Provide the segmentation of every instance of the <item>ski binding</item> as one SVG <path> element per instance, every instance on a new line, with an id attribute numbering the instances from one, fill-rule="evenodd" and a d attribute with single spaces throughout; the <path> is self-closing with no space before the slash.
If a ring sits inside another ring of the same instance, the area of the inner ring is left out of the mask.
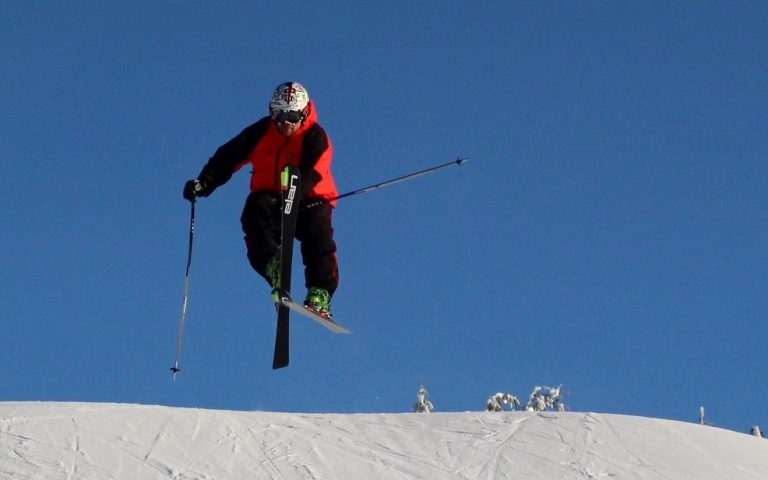
<path id="1" fill-rule="evenodd" d="M 316 313 L 310 309 L 296 302 L 286 293 L 281 293 L 279 297 L 279 304 L 284 306 L 300 314 L 317 322 L 335 333 L 344 334 L 350 334 L 351 331 L 332 320 Z"/>

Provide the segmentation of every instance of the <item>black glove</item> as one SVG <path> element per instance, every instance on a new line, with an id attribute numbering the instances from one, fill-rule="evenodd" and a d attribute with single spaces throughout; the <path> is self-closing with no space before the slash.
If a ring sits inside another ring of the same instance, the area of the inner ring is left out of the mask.
<path id="1" fill-rule="evenodd" d="M 198 179 L 193 179 L 186 182 L 183 191 L 183 197 L 187 200 L 191 202 L 195 201 L 196 197 L 202 196 L 206 196 L 210 193 L 206 183 Z"/>

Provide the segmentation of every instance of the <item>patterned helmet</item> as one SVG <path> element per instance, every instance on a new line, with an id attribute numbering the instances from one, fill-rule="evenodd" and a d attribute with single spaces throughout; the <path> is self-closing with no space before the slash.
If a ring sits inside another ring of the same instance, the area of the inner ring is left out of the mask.
<path id="1" fill-rule="evenodd" d="M 296 82 L 286 82 L 277 86 L 272 95 L 269 105 L 270 115 L 277 120 L 276 116 L 284 116 L 290 112 L 296 112 L 302 115 L 302 119 L 308 113 L 309 97 L 307 90 L 300 84 Z"/>

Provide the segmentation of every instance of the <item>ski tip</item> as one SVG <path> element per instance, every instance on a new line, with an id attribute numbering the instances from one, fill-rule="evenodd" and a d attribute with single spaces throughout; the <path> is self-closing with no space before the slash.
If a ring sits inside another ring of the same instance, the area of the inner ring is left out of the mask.
<path id="1" fill-rule="evenodd" d="M 178 367 L 174 366 L 175 367 L 171 367 L 170 369 L 172 373 L 172 380 L 175 381 L 176 379 L 177 374 L 181 371 L 180 370 Z"/>
<path id="2" fill-rule="evenodd" d="M 464 163 L 470 160 L 470 157 L 457 157 L 456 162 L 456 164 L 460 166 Z"/>

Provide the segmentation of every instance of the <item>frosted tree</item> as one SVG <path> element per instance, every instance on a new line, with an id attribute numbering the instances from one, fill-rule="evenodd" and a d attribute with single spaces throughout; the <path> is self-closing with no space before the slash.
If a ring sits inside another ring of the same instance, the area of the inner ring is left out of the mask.
<path id="1" fill-rule="evenodd" d="M 417 393 L 417 401 L 413 407 L 414 412 L 419 413 L 430 413 L 434 407 L 432 403 L 428 398 L 428 391 L 421 385 Z"/>
<path id="2" fill-rule="evenodd" d="M 565 411 L 566 406 L 562 401 L 562 394 L 561 389 L 562 385 L 555 388 L 546 386 L 536 386 L 530 395 L 526 410 L 529 411 L 539 412 L 547 410 Z"/>
<path id="3" fill-rule="evenodd" d="M 516 411 L 520 409 L 520 403 L 517 397 L 511 394 L 499 392 L 489 397 L 486 403 L 486 411 L 498 412 L 508 410 Z"/>

